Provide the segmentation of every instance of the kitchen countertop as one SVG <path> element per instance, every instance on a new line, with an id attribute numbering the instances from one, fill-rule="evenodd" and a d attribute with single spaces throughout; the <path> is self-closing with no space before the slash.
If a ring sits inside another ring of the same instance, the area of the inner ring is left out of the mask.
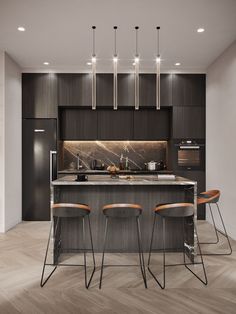
<path id="1" fill-rule="evenodd" d="M 197 182 L 182 177 L 176 176 L 174 180 L 158 179 L 157 175 L 134 175 L 132 179 L 111 178 L 110 175 L 90 175 L 88 181 L 75 181 L 77 175 L 68 175 L 60 178 L 51 182 L 53 186 L 70 185 L 74 185 L 72 186 L 79 185 L 195 185 Z"/>
<path id="2" fill-rule="evenodd" d="M 79 170 L 75 169 L 66 169 L 58 171 L 58 174 L 72 175 L 76 174 L 76 175 L 80 174 L 93 175 L 102 175 L 109 174 L 109 171 L 105 170 L 101 170 L 83 169 Z M 130 170 L 120 170 L 119 174 L 141 174 L 139 175 L 146 174 L 148 175 L 153 174 L 170 174 L 174 173 L 172 171 L 164 170 L 154 170 L 154 171 L 142 169 L 132 169 Z"/>

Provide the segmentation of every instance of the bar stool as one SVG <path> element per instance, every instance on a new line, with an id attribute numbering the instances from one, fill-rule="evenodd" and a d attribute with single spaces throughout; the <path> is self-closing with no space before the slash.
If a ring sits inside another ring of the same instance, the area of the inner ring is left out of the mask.
<path id="1" fill-rule="evenodd" d="M 205 192 L 201 192 L 198 196 L 197 203 L 198 205 L 203 204 L 208 204 L 213 224 L 216 237 L 216 241 L 212 242 L 200 242 L 200 244 L 218 244 L 219 242 L 219 238 L 218 233 L 222 234 L 227 240 L 229 248 L 229 252 L 227 253 L 203 253 L 203 255 L 231 255 L 232 253 L 232 249 L 228 235 L 225 226 L 221 212 L 218 203 L 220 196 L 220 191 L 218 190 L 210 190 Z M 223 232 L 216 228 L 215 220 L 213 214 L 211 205 L 212 205 L 215 204 L 224 230 L 224 232 Z"/>
<path id="2" fill-rule="evenodd" d="M 105 266 L 140 266 L 141 272 L 143 279 L 145 287 L 146 288 L 147 288 L 146 277 L 145 267 L 142 246 L 141 237 L 140 222 L 139 218 L 142 213 L 142 209 L 140 205 L 134 204 L 110 204 L 103 207 L 103 215 L 104 213 L 106 219 L 105 223 L 104 240 L 103 247 L 102 260 L 100 278 L 99 289 L 101 289 L 102 283 L 103 274 L 103 270 Z M 125 218 L 129 219 L 134 218 L 136 219 L 137 233 L 138 246 L 139 254 L 139 265 L 104 265 L 104 259 L 107 240 L 108 221 L 111 219 L 118 219 L 121 218 Z"/>
<path id="3" fill-rule="evenodd" d="M 92 236 L 90 220 L 89 216 L 91 211 L 88 205 L 82 204 L 59 203 L 52 205 L 52 218 L 46 250 L 40 285 L 43 287 L 52 275 L 58 266 L 83 266 L 85 273 L 85 287 L 88 289 L 94 274 L 96 265 L 95 264 L 95 260 L 94 253 Z M 60 254 L 61 246 L 61 236 L 60 223 L 62 218 L 77 218 L 82 219 L 82 232 L 83 236 L 82 236 L 84 259 L 84 264 L 68 264 L 58 263 L 58 258 Z M 88 281 L 87 279 L 87 272 L 86 251 L 89 250 L 92 252 L 93 262 L 93 271 Z M 47 263 L 47 259 L 50 241 L 52 234 L 54 239 L 54 256 L 53 263 Z M 87 249 L 86 250 L 85 243 L 85 217 L 87 217 L 88 226 L 91 245 L 91 249 Z M 46 266 L 55 266 L 51 272 L 44 281 L 44 274 Z M 55 228 L 52 226 L 55 225 Z"/>
<path id="4" fill-rule="evenodd" d="M 170 204 L 160 204 L 155 207 L 154 212 L 154 218 L 150 246 L 148 261 L 148 270 L 155 280 L 159 286 L 163 289 L 165 288 L 165 268 L 169 266 L 175 266 L 184 265 L 188 270 L 204 284 L 207 285 L 207 278 L 204 264 L 199 243 L 197 231 L 196 226 L 193 219 L 194 213 L 194 207 L 192 203 L 174 203 Z M 167 218 L 182 219 L 183 237 L 183 255 L 184 263 L 174 264 L 166 264 L 165 259 L 166 250 L 165 241 L 166 243 L 165 236 L 166 235 L 165 228 L 165 223 Z M 160 283 L 157 278 L 151 270 L 150 267 L 151 258 L 151 254 L 153 250 L 153 242 L 156 220 L 157 214 L 162 220 L 162 236 L 163 250 L 162 248 L 163 256 L 163 284 Z M 190 218 L 194 225 L 194 229 L 196 233 L 196 238 L 198 247 L 201 259 L 201 262 L 189 263 L 186 262 L 185 253 L 186 255 L 185 244 L 185 218 Z M 203 280 L 187 266 L 189 265 L 195 265 L 198 264 L 202 264 L 205 280 Z"/>

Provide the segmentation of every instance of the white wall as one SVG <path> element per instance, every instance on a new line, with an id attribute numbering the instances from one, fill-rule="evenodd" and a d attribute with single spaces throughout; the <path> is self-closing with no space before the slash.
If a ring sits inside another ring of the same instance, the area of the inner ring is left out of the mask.
<path id="1" fill-rule="evenodd" d="M 4 94 L 4 77 L 5 73 L 4 69 L 5 57 L 4 52 L 0 52 L 0 231 L 1 233 L 4 229 L 5 213 L 4 209 L 5 203 L 5 185 L 4 181 L 5 177 L 5 158 L 4 154 L 5 136 L 4 125 L 5 127 L 5 116 L 4 103 L 5 99 Z"/>
<path id="2" fill-rule="evenodd" d="M 21 163 L 21 70 L 17 64 L 5 53 L 1 51 L 0 56 L 0 98 L 1 96 L 0 103 L 0 232 L 4 232 L 14 226 L 21 221 Z"/>
<path id="3" fill-rule="evenodd" d="M 21 116 L 22 118 L 21 109 L 21 70 L 17 64 L 5 53 L 5 230 L 7 230 L 14 226 L 21 221 L 22 213 L 22 200 L 22 194 L 21 190 L 22 182 L 21 176 L 22 170 L 22 157 L 21 149 L 22 145 L 21 136 L 22 123 Z"/>
<path id="4" fill-rule="evenodd" d="M 236 41 L 207 69 L 206 98 L 206 170 L 207 168 L 206 179 L 207 189 L 220 189 L 222 193 L 220 203 L 223 215 L 229 235 L 236 239 L 236 153 Z"/>

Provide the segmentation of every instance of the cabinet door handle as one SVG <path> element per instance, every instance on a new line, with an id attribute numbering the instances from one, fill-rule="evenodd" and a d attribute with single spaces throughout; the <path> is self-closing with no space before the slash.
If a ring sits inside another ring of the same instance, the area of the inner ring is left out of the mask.
<path id="1" fill-rule="evenodd" d="M 41 133 L 45 132 L 45 129 L 34 129 L 34 132 L 37 133 Z"/>

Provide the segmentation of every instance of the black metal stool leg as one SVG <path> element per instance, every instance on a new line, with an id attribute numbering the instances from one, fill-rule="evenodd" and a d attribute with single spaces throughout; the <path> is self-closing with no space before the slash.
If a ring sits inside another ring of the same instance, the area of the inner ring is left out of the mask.
<path id="1" fill-rule="evenodd" d="M 154 217 L 152 230 L 151 239 L 149 252 L 148 261 L 148 267 L 150 264 L 152 249 L 154 234 L 156 219 L 156 214 L 154 214 Z"/>
<path id="2" fill-rule="evenodd" d="M 57 268 L 57 264 L 50 273 L 45 280 L 43 280 L 44 278 L 45 267 L 48 265 L 52 266 L 52 264 L 48 264 L 46 263 L 48 254 L 49 247 L 51 236 L 52 231 L 53 227 L 53 219 L 50 226 L 50 228 L 49 235 L 47 244 L 45 256 L 44 261 L 42 272 L 40 284 L 41 287 L 43 287 L 52 275 L 56 269 Z M 54 234 L 56 234 L 57 233 L 57 229 L 59 221 L 59 217 L 58 216 L 56 226 Z"/>
<path id="3" fill-rule="evenodd" d="M 218 203 L 215 203 L 217 207 L 218 213 L 221 221 L 222 227 L 223 225 L 224 232 L 223 232 L 216 228 L 215 222 L 213 217 L 212 210 L 211 213 L 213 222 L 218 241 L 216 242 L 200 242 L 200 244 L 217 244 L 219 241 L 218 233 L 219 233 L 227 239 L 227 241 L 229 248 L 229 252 L 227 253 L 202 253 L 202 255 L 207 256 L 227 255 L 231 255 L 232 253 L 232 249 L 231 245 L 226 229 L 223 219 Z M 209 205 L 210 207 L 210 204 Z"/>
<path id="4" fill-rule="evenodd" d="M 106 217 L 105 227 L 104 240 L 103 247 L 102 260 L 101 269 L 100 278 L 99 289 L 101 289 L 102 283 L 103 274 L 104 262 L 104 258 L 106 246 L 107 237 L 108 221 L 108 217 Z"/>
<path id="5" fill-rule="evenodd" d="M 84 264 L 85 280 L 85 286 L 88 290 L 87 277 L 87 268 L 86 253 L 85 237 L 85 225 L 84 220 L 85 220 L 83 216 L 82 221 L 82 229 L 83 237 L 82 235 L 83 242 L 83 246 L 84 260 Z"/>
<path id="6" fill-rule="evenodd" d="M 138 245 L 139 253 L 140 267 L 144 283 L 145 287 L 146 289 L 147 287 L 146 276 L 145 265 L 143 252 L 141 240 L 141 235 L 140 224 L 139 217 L 136 217 L 137 229 Z"/>
<path id="7" fill-rule="evenodd" d="M 209 205 L 210 212 L 212 220 L 215 233 L 216 237 L 216 241 L 212 242 L 200 242 L 200 244 L 215 244 L 219 243 L 219 237 L 218 235 L 216 226 L 214 218 L 212 211 L 211 205 L 209 202 L 208 206 Z"/>
<path id="8" fill-rule="evenodd" d="M 218 203 L 216 203 L 216 204 L 218 211 L 222 224 L 222 225 L 224 229 L 224 233 L 223 233 L 218 230 L 218 232 L 219 232 L 226 237 L 229 247 L 230 251 L 229 253 L 221 254 L 224 255 L 231 255 L 232 253 L 232 248 L 230 242 L 225 226 L 222 215 L 220 209 L 218 205 Z"/>
<path id="9" fill-rule="evenodd" d="M 208 283 L 205 267 L 202 254 L 198 236 L 197 229 L 195 222 L 194 223 L 194 229 L 196 233 L 197 239 L 197 243 L 199 250 L 199 254 L 201 259 L 201 263 L 199 264 L 202 264 L 204 276 L 205 277 L 205 281 L 203 280 L 187 266 L 186 262 L 185 265 L 185 267 L 198 279 L 205 285 L 209 284 Z M 192 265 L 193 265 L 197 263 L 192 263 Z"/>
<path id="10" fill-rule="evenodd" d="M 93 260 L 93 268 L 92 273 L 89 280 L 87 284 L 87 288 L 89 288 L 91 282 L 96 268 L 95 259 L 94 250 L 93 243 L 92 234 L 90 220 L 89 216 L 87 216 L 88 218 L 87 217 L 88 221 L 89 231 L 90 236 L 91 248 Z"/>
<path id="11" fill-rule="evenodd" d="M 165 219 L 166 218 L 162 217 L 162 228 L 163 226 L 162 235 L 163 251 L 163 285 L 159 282 L 157 278 L 151 270 L 150 267 L 149 263 L 148 265 L 148 270 L 153 277 L 154 279 L 161 288 L 162 289 L 166 288 L 165 287 Z M 155 227 L 155 219 L 154 221 L 153 228 Z M 151 252 L 152 244 L 151 244 L 150 248 L 150 252 Z M 154 229 L 153 232 L 154 234 Z M 150 263 L 150 260 L 149 261 Z"/>

